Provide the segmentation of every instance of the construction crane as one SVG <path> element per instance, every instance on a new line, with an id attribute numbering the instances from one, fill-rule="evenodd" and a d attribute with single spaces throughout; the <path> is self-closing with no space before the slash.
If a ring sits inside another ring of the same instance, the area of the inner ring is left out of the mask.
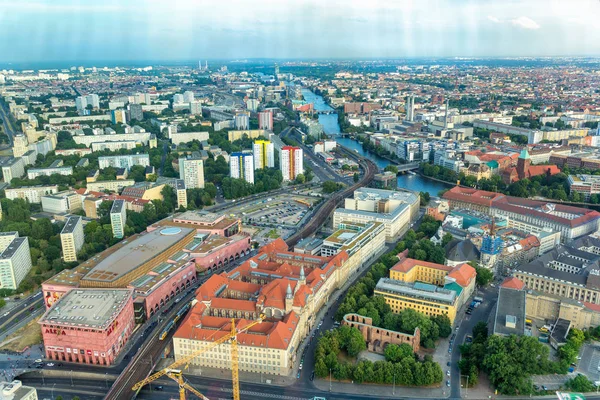
<path id="1" fill-rule="evenodd" d="M 205 346 L 197 351 L 178 360 L 167 367 L 151 375 L 145 379 L 133 385 L 132 390 L 136 391 L 140 389 L 144 386 L 166 375 L 177 382 L 179 387 L 180 400 L 186 400 L 185 393 L 186 389 L 195 394 L 203 400 L 209 400 L 199 392 L 183 381 L 182 372 L 176 368 L 185 365 L 186 368 L 191 361 L 205 352 L 214 348 L 225 342 L 230 341 L 231 349 L 231 362 L 232 376 L 233 396 L 234 400 L 240 400 L 239 387 L 239 364 L 237 342 L 237 335 L 244 332 L 257 325 L 263 322 L 265 315 L 261 314 L 258 319 L 253 321 L 241 329 L 236 329 L 235 319 L 231 319 L 231 331 L 224 336 Z"/>

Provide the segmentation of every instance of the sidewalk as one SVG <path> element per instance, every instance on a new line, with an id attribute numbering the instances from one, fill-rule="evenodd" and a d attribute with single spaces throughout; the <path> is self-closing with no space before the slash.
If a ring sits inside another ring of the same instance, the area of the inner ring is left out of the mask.
<path id="1" fill-rule="evenodd" d="M 451 389 L 445 386 L 439 387 L 409 387 L 399 386 L 376 384 L 357 384 L 333 381 L 331 383 L 327 380 L 319 379 L 315 379 L 314 382 L 315 387 L 325 392 L 329 392 L 331 387 L 331 392 L 339 394 L 342 393 L 356 395 L 371 395 L 369 396 L 379 395 L 383 397 L 397 397 L 420 398 L 448 398 Z"/>

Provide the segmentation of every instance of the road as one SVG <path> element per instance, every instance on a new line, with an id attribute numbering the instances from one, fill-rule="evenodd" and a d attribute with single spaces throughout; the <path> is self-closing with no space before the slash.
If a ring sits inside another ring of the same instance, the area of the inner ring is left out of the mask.
<path id="1" fill-rule="evenodd" d="M 16 133 L 16 127 L 12 126 L 12 122 L 9 118 L 9 111 L 2 101 L 0 103 L 0 118 L 3 122 L 3 127 L 4 131 L 8 137 L 10 146 L 12 146 L 13 138 Z"/>
<path id="2" fill-rule="evenodd" d="M 6 306 L 0 309 L 0 344 L 4 341 L 6 337 L 13 333 L 17 329 L 36 316 L 40 315 L 44 308 L 43 299 L 41 292 L 25 297 L 16 301 L 8 300 Z"/>
<path id="3" fill-rule="evenodd" d="M 167 155 L 168 146 L 169 146 L 168 142 L 165 142 L 163 145 L 162 153 L 161 158 L 161 162 L 158 172 L 157 170 L 158 176 L 162 176 L 163 170 L 164 170 L 164 166 Z"/>

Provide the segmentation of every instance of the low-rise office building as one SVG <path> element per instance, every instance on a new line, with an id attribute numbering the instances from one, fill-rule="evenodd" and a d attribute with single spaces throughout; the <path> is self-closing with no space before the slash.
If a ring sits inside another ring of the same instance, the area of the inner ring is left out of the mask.
<path id="1" fill-rule="evenodd" d="M 48 195 L 43 195 L 41 198 L 42 211 L 54 214 L 67 213 L 72 213 L 82 209 L 83 207 L 81 196 L 76 191 L 66 191 Z"/>
<path id="2" fill-rule="evenodd" d="M 369 188 L 359 188 L 354 193 L 354 198 L 345 199 L 345 207 L 336 209 L 334 213 L 333 223 L 334 228 L 338 228 L 342 222 L 357 223 L 379 222 L 384 225 L 386 234 L 386 241 L 390 242 L 394 242 L 408 230 L 413 222 L 418 218 L 418 214 L 420 202 L 418 195 L 413 192 L 407 191 L 394 191 Z"/>

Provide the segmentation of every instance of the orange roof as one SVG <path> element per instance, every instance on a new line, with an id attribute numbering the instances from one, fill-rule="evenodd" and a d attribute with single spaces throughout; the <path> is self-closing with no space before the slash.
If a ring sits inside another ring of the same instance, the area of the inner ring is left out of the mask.
<path id="1" fill-rule="evenodd" d="M 525 238 L 520 240 L 519 243 L 523 248 L 523 250 L 527 251 L 533 247 L 539 247 L 540 243 L 537 237 L 532 235 L 530 235 Z"/>
<path id="2" fill-rule="evenodd" d="M 453 267 L 435 263 L 418 260 L 410 258 L 402 258 L 399 262 L 394 265 L 391 269 L 392 270 L 405 273 L 410 271 L 413 267 L 417 266 L 421 266 L 430 268 L 443 270 L 448 271 L 452 271 Z"/>
<path id="3" fill-rule="evenodd" d="M 196 294 L 196 298 L 200 301 L 207 301 L 211 299 L 216 296 L 218 291 L 222 288 L 226 286 L 229 280 L 224 274 L 220 275 L 213 275 L 204 283 L 197 289 Z"/>
<path id="4" fill-rule="evenodd" d="M 216 309 L 223 309 L 244 311 L 251 312 L 256 312 L 256 304 L 254 301 L 235 299 L 224 298 L 218 297 L 214 297 L 211 301 L 210 307 Z"/>
<path id="5" fill-rule="evenodd" d="M 539 165 L 535 166 L 530 166 L 526 172 L 528 176 L 533 176 L 542 175 L 546 174 L 553 175 L 557 174 L 561 172 L 559 168 L 555 165 Z"/>
<path id="6" fill-rule="evenodd" d="M 475 268 L 466 263 L 464 263 L 454 267 L 447 277 L 453 278 L 460 286 L 465 287 L 469 285 L 472 281 L 472 280 L 476 278 L 476 273 Z"/>
<path id="7" fill-rule="evenodd" d="M 87 189 L 85 188 L 82 188 L 75 190 L 76 193 L 80 195 L 84 195 L 85 194 Z"/>
<path id="8" fill-rule="evenodd" d="M 232 291 L 247 293 L 251 294 L 259 291 L 261 287 L 261 285 L 253 283 L 240 281 L 236 280 L 230 280 L 228 284 L 228 289 Z"/>
<path id="9" fill-rule="evenodd" d="M 515 277 L 509 277 L 505 279 L 501 285 L 502 288 L 507 288 L 517 290 L 522 290 L 525 286 L 523 282 L 517 278 Z"/>
<path id="10" fill-rule="evenodd" d="M 446 199 L 478 204 L 486 206 L 491 207 L 492 202 L 496 199 L 504 196 L 503 194 L 499 193 L 480 190 L 455 186 L 455 187 L 445 192 L 443 196 Z"/>

